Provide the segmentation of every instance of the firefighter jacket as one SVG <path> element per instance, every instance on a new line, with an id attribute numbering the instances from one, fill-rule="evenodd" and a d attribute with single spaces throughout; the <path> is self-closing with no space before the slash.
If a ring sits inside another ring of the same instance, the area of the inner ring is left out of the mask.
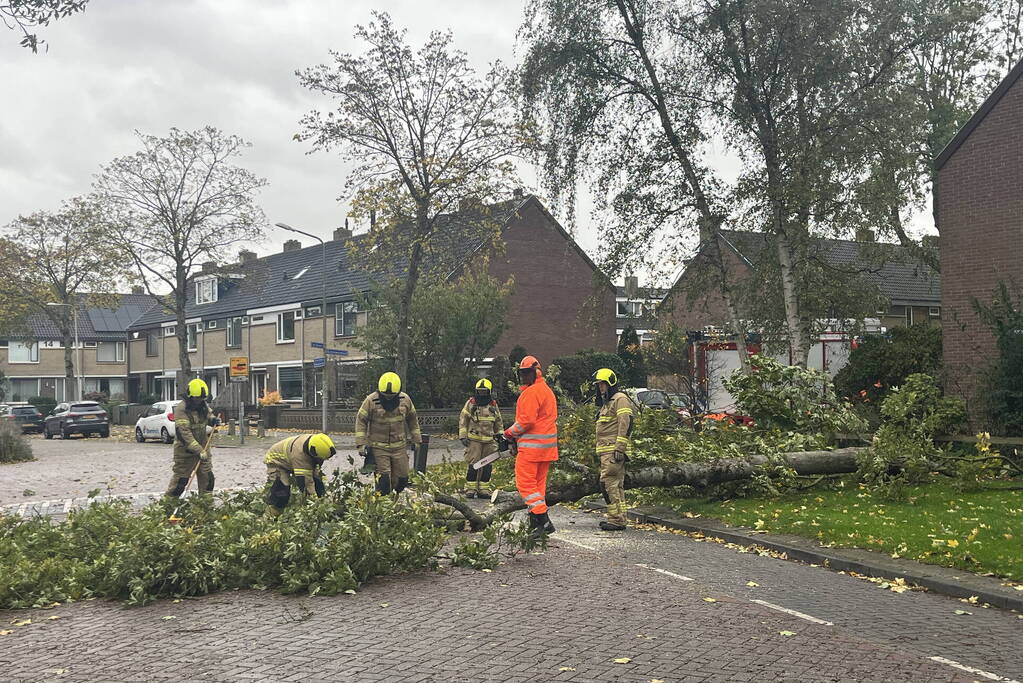
<path id="1" fill-rule="evenodd" d="M 391 451 L 404 450 L 410 441 L 419 446 L 422 442 L 422 437 L 416 410 L 409 396 L 403 392 L 399 393 L 398 404 L 394 410 L 386 411 L 381 402 L 380 392 L 373 392 L 363 401 L 356 418 L 355 434 L 357 447 L 367 446 L 371 448 Z"/>
<path id="2" fill-rule="evenodd" d="M 305 447 L 312 435 L 301 435 L 281 440 L 270 447 L 264 458 L 264 462 L 270 470 L 276 469 L 289 473 L 297 482 L 307 495 L 317 495 L 315 484 L 316 479 L 322 480 L 322 462 L 308 454 Z"/>
<path id="3" fill-rule="evenodd" d="M 608 397 L 605 403 L 599 407 L 596 422 L 596 454 L 601 455 L 618 451 L 629 454 L 631 450 L 631 435 L 633 416 L 632 402 L 624 392 L 616 391 Z"/>
<path id="4" fill-rule="evenodd" d="M 553 392 L 538 371 L 538 376 L 533 384 L 523 387 L 516 404 L 516 419 L 514 424 L 505 431 L 505 438 L 516 441 L 518 450 L 517 458 L 527 462 L 553 461 L 558 459 L 557 435 L 557 403 Z"/>
<path id="5" fill-rule="evenodd" d="M 495 452 L 497 448 L 495 437 L 503 432 L 504 428 L 502 416 L 495 400 L 483 406 L 477 405 L 475 398 L 470 398 L 461 411 L 459 421 L 459 439 L 469 439 L 469 444 L 466 451 L 466 457 L 472 462 Z"/>
<path id="6" fill-rule="evenodd" d="M 199 456 L 207 442 L 209 427 L 212 415 L 207 405 L 198 410 L 188 410 L 185 399 L 177 403 L 173 409 L 175 429 L 175 436 L 174 455 L 179 457 L 192 456 Z"/>

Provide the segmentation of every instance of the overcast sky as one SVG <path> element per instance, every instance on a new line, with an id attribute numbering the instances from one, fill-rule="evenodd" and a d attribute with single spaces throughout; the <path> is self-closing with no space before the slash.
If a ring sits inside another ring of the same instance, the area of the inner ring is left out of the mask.
<path id="1" fill-rule="evenodd" d="M 515 34 L 521 21 L 522 3 L 516 1 L 434 0 L 427 2 L 377 0 L 92 0 L 85 11 L 40 30 L 50 49 L 35 55 L 18 45 L 20 34 L 0 29 L 0 102 L 0 225 L 33 210 L 57 208 L 61 200 L 88 191 L 94 174 L 102 163 L 137 150 L 133 129 L 162 136 L 173 126 L 190 130 L 210 123 L 253 144 L 239 163 L 270 181 L 259 199 L 271 223 L 281 221 L 324 237 L 344 221 L 344 207 L 337 202 L 346 173 L 338 158 L 328 153 L 307 154 L 310 144 L 293 141 L 300 117 L 313 108 L 329 108 L 329 103 L 300 87 L 294 70 L 330 60 L 328 50 L 362 52 L 352 38 L 354 25 L 369 22 L 371 9 L 389 11 L 397 24 L 408 28 L 411 45 L 418 46 L 432 29 L 452 29 L 457 47 L 466 51 L 480 70 L 495 59 L 512 63 Z M 274 228 L 258 252 L 274 250 L 287 237 Z M 595 236 L 580 235 L 587 249 L 595 243 Z"/>
<path id="2" fill-rule="evenodd" d="M 162 136 L 172 127 L 194 129 L 210 123 L 253 144 L 239 163 L 270 181 L 259 199 L 271 224 L 280 221 L 325 237 L 344 221 L 344 206 L 338 202 L 346 172 L 339 159 L 328 153 L 307 154 L 310 145 L 292 140 L 301 117 L 310 110 L 331 105 L 299 86 L 294 71 L 329 60 L 328 50 L 361 52 L 363 48 L 352 40 L 353 26 L 370 21 L 371 8 L 390 12 L 397 25 L 408 28 L 410 44 L 418 46 L 432 29 L 452 29 L 457 44 L 480 70 L 495 59 L 514 64 L 515 34 L 521 22 L 523 2 L 515 0 L 92 0 L 85 11 L 40 30 L 50 49 L 37 55 L 18 45 L 20 34 L 0 29 L 0 103 L 0 226 L 37 209 L 55 209 L 63 199 L 86 192 L 99 165 L 137 150 L 134 129 Z M 576 239 L 592 255 L 597 243 L 597 233 L 586 211 L 581 211 Z M 272 227 L 265 243 L 256 247 L 262 253 L 278 249 L 287 235 Z"/>

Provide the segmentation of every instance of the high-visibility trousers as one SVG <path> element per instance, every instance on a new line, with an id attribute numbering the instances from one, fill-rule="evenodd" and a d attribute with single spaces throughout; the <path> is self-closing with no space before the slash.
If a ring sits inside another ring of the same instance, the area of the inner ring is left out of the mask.
<path id="1" fill-rule="evenodd" d="M 535 514 L 544 514 L 548 509 L 545 498 L 546 492 L 546 482 L 549 468 L 552 461 L 527 461 L 520 456 L 516 459 L 515 470 L 516 488 L 526 505 L 529 512 Z"/>

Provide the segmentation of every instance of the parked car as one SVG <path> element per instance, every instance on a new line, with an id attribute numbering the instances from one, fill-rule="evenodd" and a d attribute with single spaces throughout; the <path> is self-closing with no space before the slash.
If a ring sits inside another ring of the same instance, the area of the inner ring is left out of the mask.
<path id="1" fill-rule="evenodd" d="M 175 436 L 175 427 L 173 410 L 177 401 L 162 401 L 152 404 L 143 415 L 138 418 L 135 427 L 135 438 L 137 442 L 143 442 L 147 439 L 159 438 L 166 444 L 172 443 Z"/>
<path id="2" fill-rule="evenodd" d="M 21 428 L 23 433 L 43 431 L 43 416 L 35 406 L 29 405 L 11 407 L 2 418 L 12 420 L 18 424 Z"/>
<path id="3" fill-rule="evenodd" d="M 43 436 L 50 440 L 56 435 L 60 435 L 64 439 L 70 438 L 71 434 L 78 433 L 86 437 L 91 434 L 96 434 L 102 437 L 109 437 L 110 431 L 108 416 L 105 410 L 96 401 L 78 401 L 58 404 L 50 414 L 44 418 Z"/>

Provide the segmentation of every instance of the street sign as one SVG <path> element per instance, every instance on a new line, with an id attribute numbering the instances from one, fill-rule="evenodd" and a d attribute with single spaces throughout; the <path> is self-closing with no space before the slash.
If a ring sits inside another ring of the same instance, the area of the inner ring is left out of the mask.
<path id="1" fill-rule="evenodd" d="M 324 346 L 323 342 L 316 342 L 314 341 L 310 343 L 310 344 L 312 348 L 322 349 Z"/>
<path id="2" fill-rule="evenodd" d="M 249 362 L 248 357 L 230 357 L 229 362 L 229 374 L 232 379 L 239 378 L 247 379 L 249 375 Z"/>
<path id="3" fill-rule="evenodd" d="M 313 368 L 321 368 L 325 366 L 325 357 L 318 357 L 313 359 Z"/>
<path id="4" fill-rule="evenodd" d="M 326 349 L 326 353 L 329 355 L 347 356 L 349 352 L 347 350 L 333 349 Z"/>
<path id="5" fill-rule="evenodd" d="M 248 377 L 241 376 L 237 376 L 235 377 L 231 377 L 230 376 L 229 381 L 235 383 L 244 383 L 248 381 Z"/>

